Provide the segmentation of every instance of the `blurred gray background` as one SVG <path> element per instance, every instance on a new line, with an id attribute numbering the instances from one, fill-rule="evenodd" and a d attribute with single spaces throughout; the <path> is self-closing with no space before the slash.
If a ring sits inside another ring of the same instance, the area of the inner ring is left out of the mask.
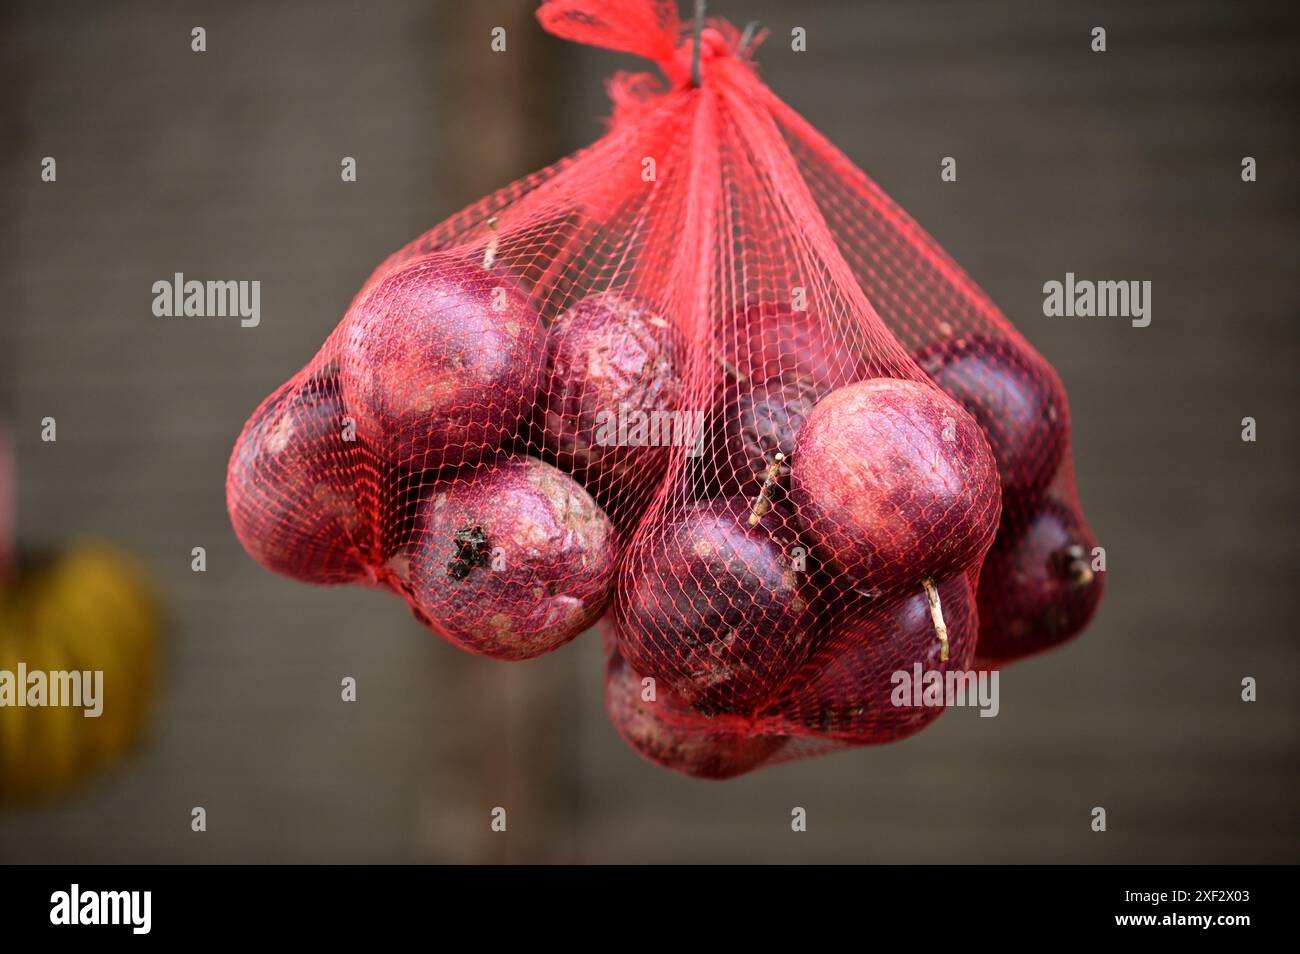
<path id="1" fill-rule="evenodd" d="M 688 780 L 639 760 L 605 722 L 596 634 L 536 662 L 515 666 L 468 657 L 419 628 L 400 601 L 373 591 L 310 588 L 263 572 L 237 546 L 225 512 L 223 480 L 231 443 L 254 405 L 312 355 L 382 257 L 471 200 L 588 142 L 602 131 L 604 75 L 638 63 L 545 36 L 526 2 L 435 3 L 431 0 L 57 3 L 8 3 L 0 14 L 3 348 L 19 464 L 19 534 L 24 544 L 48 547 L 87 533 L 120 541 L 146 559 L 166 592 L 172 623 L 159 713 L 149 742 L 129 761 L 59 801 L 0 813 L 0 859 L 7 861 L 380 861 L 1293 862 L 1299 858 L 1300 702 L 1295 631 L 1297 542 L 1297 98 L 1300 7 L 1280 3 L 1146 2 L 714 0 L 713 13 L 772 29 L 758 57 L 765 79 L 867 171 L 945 245 L 1059 370 L 1071 394 L 1080 494 L 1109 557 L 1109 594 L 1091 630 L 1069 647 L 1004 671 L 998 719 L 959 709 L 900 744 L 781 765 L 723 784 Z M 262 326 L 155 320 L 150 285 L 173 274 L 262 281 Z M 1065 275 L 1153 281 L 1153 324 L 1043 319 L 1042 283 Z M 508 26 L 508 54 L 488 50 L 493 25 Z M 940 157 L 958 158 L 959 182 L 940 183 Z M 490 809 L 508 808 L 509 833 L 489 832 Z M 358 703 L 338 701 L 342 676 L 358 678 Z M 58 418 L 58 444 L 40 443 L 39 420 Z M 58 183 L 39 181 L 40 157 L 57 157 Z M 1109 52 L 1089 52 L 1089 30 L 1107 27 Z M 1240 679 L 1258 677 L 1259 702 L 1240 702 Z M 192 546 L 208 547 L 208 573 L 190 572 Z M 340 183 L 341 157 L 357 157 L 359 181 Z M 190 832 L 193 805 L 208 809 L 208 833 Z M 808 809 L 808 832 L 790 832 L 791 807 Z M 1258 158 L 1259 182 L 1240 181 L 1244 155 Z M 1090 831 L 1090 809 L 1106 806 L 1109 831 Z M 1239 440 L 1244 415 L 1258 419 L 1258 443 Z M 807 28 L 808 52 L 790 52 L 793 25 Z M 194 25 L 207 28 L 207 53 L 189 51 Z"/>

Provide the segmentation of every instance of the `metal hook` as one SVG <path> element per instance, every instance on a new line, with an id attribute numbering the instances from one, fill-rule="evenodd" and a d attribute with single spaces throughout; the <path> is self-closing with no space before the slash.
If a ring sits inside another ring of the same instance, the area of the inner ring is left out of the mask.
<path id="1" fill-rule="evenodd" d="M 694 43 L 692 57 L 692 82 L 698 88 L 701 84 L 701 69 L 700 65 L 701 55 L 701 38 L 706 9 L 706 0 L 695 0 Z"/>

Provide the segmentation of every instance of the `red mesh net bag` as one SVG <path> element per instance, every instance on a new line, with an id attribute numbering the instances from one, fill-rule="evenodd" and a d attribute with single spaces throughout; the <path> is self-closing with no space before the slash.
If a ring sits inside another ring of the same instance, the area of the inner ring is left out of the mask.
<path id="1" fill-rule="evenodd" d="M 807 122 L 763 87 L 762 92 L 828 227 L 857 280 L 883 322 L 906 347 L 925 373 L 974 417 L 987 436 L 997 464 L 1003 505 L 998 531 L 979 578 L 977 597 L 979 618 L 978 665 L 999 665 L 1051 648 L 1078 634 L 1089 623 L 1102 598 L 1105 560 L 1079 503 L 1070 448 L 1070 415 L 1065 391 L 1055 370 L 1013 327 L 1007 318 L 927 233 Z"/>
<path id="2" fill-rule="evenodd" d="M 719 779 L 827 748 L 891 741 L 917 731 L 943 710 L 897 697 L 897 673 L 968 671 L 977 654 L 995 663 L 1046 647 L 1076 632 L 1096 606 L 1100 577 L 1083 578 L 1092 542 L 1072 491 L 1066 401 L 1056 375 L 925 233 L 759 80 L 751 55 L 758 37 L 711 19 L 695 40 L 670 2 L 550 0 L 538 12 L 544 27 L 563 37 L 647 57 L 664 75 L 616 74 L 609 86 L 614 108 L 608 133 L 588 148 L 475 203 L 392 256 L 374 272 L 313 361 L 258 407 L 237 441 L 226 480 L 231 521 L 244 547 L 263 566 L 308 582 L 372 584 L 398 593 L 438 635 L 474 653 L 518 661 L 553 650 L 605 619 L 607 707 L 616 730 L 644 757 L 692 775 Z"/>

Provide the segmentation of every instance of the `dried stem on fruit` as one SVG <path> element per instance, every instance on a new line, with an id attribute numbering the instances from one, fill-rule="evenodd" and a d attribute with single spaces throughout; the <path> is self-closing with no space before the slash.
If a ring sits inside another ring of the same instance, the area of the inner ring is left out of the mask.
<path id="1" fill-rule="evenodd" d="M 949 644 L 947 627 L 943 616 L 939 593 L 933 581 L 929 576 L 922 579 L 922 585 L 928 602 L 937 637 L 941 645 L 940 660 L 946 663 L 949 659 Z"/>
<path id="2" fill-rule="evenodd" d="M 771 493 L 785 459 L 784 454 L 778 451 L 769 465 L 766 472 L 763 484 L 747 521 L 750 527 L 756 526 L 771 508 Z"/>

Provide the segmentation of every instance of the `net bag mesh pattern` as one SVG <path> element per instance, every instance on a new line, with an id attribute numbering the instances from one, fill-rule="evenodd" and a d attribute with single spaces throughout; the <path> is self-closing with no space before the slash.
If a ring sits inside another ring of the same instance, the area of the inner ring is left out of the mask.
<path id="1" fill-rule="evenodd" d="M 1057 375 L 926 233 L 760 80 L 751 57 L 757 38 L 715 19 L 702 29 L 696 83 L 691 33 L 670 2 L 550 0 L 537 13 L 545 28 L 567 39 L 645 56 L 663 75 L 619 73 L 608 83 L 613 106 L 608 133 L 587 148 L 476 202 L 381 263 L 314 358 L 255 411 L 236 442 L 226 481 L 230 519 L 243 546 L 264 567 L 310 583 L 374 585 L 397 593 L 436 634 L 473 653 L 517 661 L 552 651 L 603 619 L 607 708 L 617 731 L 645 757 L 695 776 L 721 778 L 829 748 L 891 741 L 915 732 L 943 711 L 892 699 L 892 673 L 961 670 L 1025 656 L 1074 635 L 1095 609 L 1101 585 L 1089 562 L 1093 542 L 1074 493 L 1067 401 Z"/>

